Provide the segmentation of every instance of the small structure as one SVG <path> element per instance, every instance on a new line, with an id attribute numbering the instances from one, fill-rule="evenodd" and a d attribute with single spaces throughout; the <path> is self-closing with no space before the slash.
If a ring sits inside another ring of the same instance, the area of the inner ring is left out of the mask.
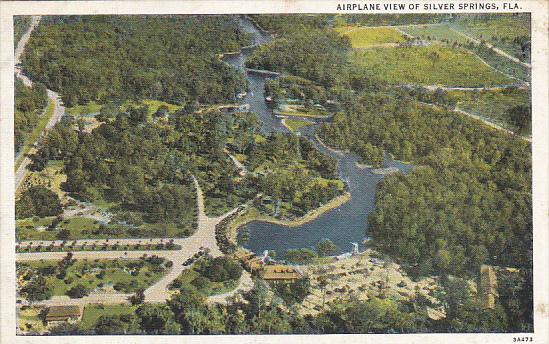
<path id="1" fill-rule="evenodd" d="M 482 265 L 480 269 L 480 295 L 482 299 L 482 303 L 484 308 L 489 309 L 495 309 L 495 302 L 498 296 L 497 287 L 497 278 L 496 273 L 493 267 L 488 265 Z"/>
<path id="2" fill-rule="evenodd" d="M 80 319 L 82 315 L 82 311 L 78 305 L 69 305 L 65 306 L 52 306 L 48 308 L 47 313 L 45 319 L 48 322 L 54 322 L 75 321 Z"/>
<path id="3" fill-rule="evenodd" d="M 260 271 L 260 275 L 265 281 L 280 282 L 292 282 L 301 279 L 302 275 L 294 268 L 290 266 L 282 265 L 267 265 Z"/>

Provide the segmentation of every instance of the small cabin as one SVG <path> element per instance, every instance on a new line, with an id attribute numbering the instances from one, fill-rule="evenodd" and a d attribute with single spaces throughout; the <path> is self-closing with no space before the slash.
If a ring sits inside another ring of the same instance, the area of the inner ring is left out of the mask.
<path id="1" fill-rule="evenodd" d="M 56 322 L 73 321 L 81 319 L 82 313 L 81 308 L 77 305 L 68 305 L 66 306 L 52 306 L 48 308 L 45 320 L 49 322 Z"/>
<path id="2" fill-rule="evenodd" d="M 497 287 L 497 278 L 496 273 L 493 267 L 488 265 L 482 265 L 480 271 L 480 295 L 482 298 L 483 307 L 489 309 L 494 309 L 496 305 L 496 300 L 498 296 Z"/>
<path id="3" fill-rule="evenodd" d="M 298 280 L 302 278 L 302 275 L 294 268 L 289 266 L 281 265 L 266 265 L 260 273 L 260 275 L 263 279 L 267 281 L 280 282 L 290 282 Z"/>

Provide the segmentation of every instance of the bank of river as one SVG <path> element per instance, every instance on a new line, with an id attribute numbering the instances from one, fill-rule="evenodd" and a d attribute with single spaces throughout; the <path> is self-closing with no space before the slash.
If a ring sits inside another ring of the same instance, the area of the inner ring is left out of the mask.
<path id="1" fill-rule="evenodd" d="M 337 160 L 339 176 L 346 184 L 348 196 L 337 198 L 332 202 L 312 212 L 307 217 L 295 222 L 276 221 L 269 217 L 262 217 L 257 214 L 250 214 L 238 219 L 232 224 L 233 234 L 240 228 L 237 238 L 242 239 L 246 232 L 247 241 L 239 240 L 242 246 L 254 252 L 258 253 L 268 250 L 275 250 L 279 257 L 283 257 L 287 250 L 306 247 L 313 248 L 321 239 L 331 239 L 338 247 L 340 253 L 350 251 L 352 242 L 358 242 L 363 250 L 362 240 L 366 237 L 368 222 L 368 215 L 373 211 L 377 184 L 384 176 L 375 173 L 369 168 L 359 168 L 360 158 L 354 154 L 335 150 L 323 144 L 315 135 L 316 124 L 298 129 L 299 133 L 310 140 L 316 148 Z M 265 80 L 273 76 L 247 72 L 248 89 L 242 103 L 250 105 L 250 111 L 256 114 L 260 120 L 264 133 L 289 131 L 274 114 L 265 100 L 264 88 Z M 272 39 L 266 34 L 260 31 L 247 18 L 240 18 L 242 29 L 252 34 L 254 45 L 267 43 Z M 253 49 L 243 49 L 242 53 L 224 56 L 224 61 L 245 72 L 245 62 Z M 383 168 L 392 168 L 404 173 L 408 172 L 413 167 L 393 160 L 387 154 Z"/>

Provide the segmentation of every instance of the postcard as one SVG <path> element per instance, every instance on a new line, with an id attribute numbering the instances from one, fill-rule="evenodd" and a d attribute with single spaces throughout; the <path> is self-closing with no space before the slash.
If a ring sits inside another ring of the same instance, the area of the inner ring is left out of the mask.
<path id="1" fill-rule="evenodd" d="M 380 341 L 386 343 L 549 343 L 548 282 L 548 3 L 544 1 L 180 1 L 2 1 L 1 140 L 1 343 L 204 343 L 313 343 Z"/>

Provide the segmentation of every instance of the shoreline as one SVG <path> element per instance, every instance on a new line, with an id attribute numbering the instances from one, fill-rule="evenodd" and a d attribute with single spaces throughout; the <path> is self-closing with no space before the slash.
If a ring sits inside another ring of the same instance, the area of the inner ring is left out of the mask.
<path id="1" fill-rule="evenodd" d="M 245 225 L 255 221 L 269 223 L 283 226 L 289 228 L 295 228 L 305 224 L 314 220 L 325 213 L 329 211 L 337 208 L 351 200 L 351 195 L 348 191 L 334 198 L 327 203 L 322 205 L 321 206 L 310 211 L 303 216 L 294 220 L 280 220 L 264 215 L 255 214 L 246 218 L 246 214 L 236 218 L 229 226 L 228 233 L 228 239 L 234 243 L 237 243 L 237 235 L 240 228 Z"/>

